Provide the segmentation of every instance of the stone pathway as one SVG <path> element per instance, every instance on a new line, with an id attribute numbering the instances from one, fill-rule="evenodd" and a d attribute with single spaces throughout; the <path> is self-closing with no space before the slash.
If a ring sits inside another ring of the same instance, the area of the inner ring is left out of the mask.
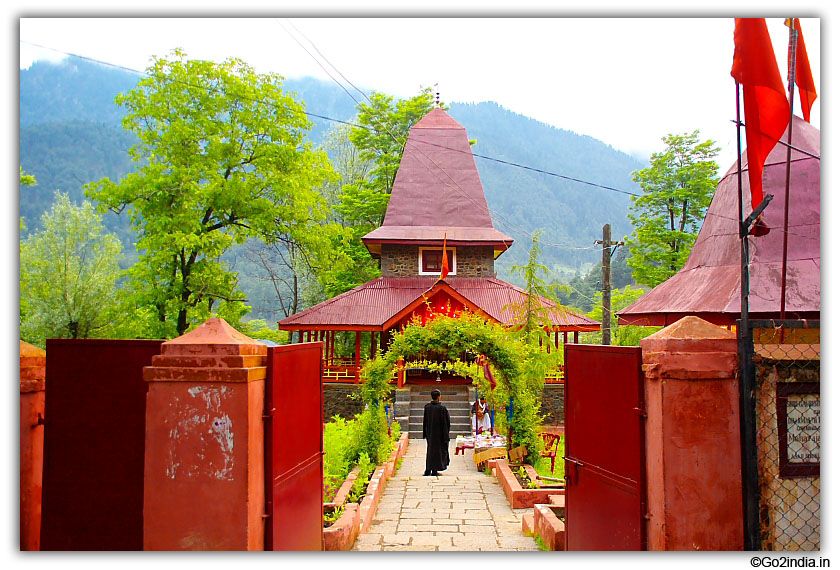
<path id="1" fill-rule="evenodd" d="M 451 461 L 449 468 L 437 477 L 424 477 L 425 457 L 425 441 L 421 439 L 410 440 L 400 469 L 387 484 L 368 532 L 359 536 L 353 549 L 357 551 L 515 551 L 532 551 L 539 550 L 533 538 L 525 536 L 522 531 L 522 516 L 534 509 L 511 509 L 498 480 L 476 470 L 471 449 L 463 455 L 454 456 L 454 442 L 450 443 Z"/>

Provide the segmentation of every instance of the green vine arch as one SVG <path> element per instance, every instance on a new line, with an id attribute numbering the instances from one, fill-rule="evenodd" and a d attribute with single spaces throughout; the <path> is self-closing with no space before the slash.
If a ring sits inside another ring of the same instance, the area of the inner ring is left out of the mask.
<path id="1" fill-rule="evenodd" d="M 540 456 L 536 428 L 541 419 L 539 413 L 540 395 L 544 378 L 544 370 L 527 365 L 533 356 L 533 348 L 517 339 L 505 328 L 474 313 L 465 312 L 456 317 L 440 315 L 423 325 L 413 321 L 400 333 L 395 334 L 388 350 L 366 363 L 361 372 L 364 382 L 360 388 L 361 398 L 370 406 L 376 406 L 395 389 L 390 382 L 400 359 L 408 359 L 430 351 L 445 354 L 453 364 L 455 373 L 472 379 L 494 408 L 513 404 L 508 420 L 512 433 L 511 442 L 513 446 L 524 445 L 528 451 L 527 460 L 534 461 Z M 461 358 L 465 353 L 486 358 L 492 367 L 497 385 L 495 390 L 490 390 L 482 368 L 474 363 L 464 362 Z"/>

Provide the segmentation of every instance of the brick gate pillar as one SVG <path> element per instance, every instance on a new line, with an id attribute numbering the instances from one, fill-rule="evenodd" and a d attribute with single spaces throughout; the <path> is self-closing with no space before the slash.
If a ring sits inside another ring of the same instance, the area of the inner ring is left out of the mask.
<path id="1" fill-rule="evenodd" d="M 641 341 L 645 379 L 645 394 L 648 420 L 646 424 L 646 463 L 648 483 L 648 550 L 744 550 L 741 491 L 739 405 L 737 371 L 737 340 L 735 334 L 696 317 L 687 317 Z"/>
<path id="2" fill-rule="evenodd" d="M 144 368 L 144 379 L 148 382 L 144 487 L 144 550 L 262 550 L 264 545 L 264 510 L 265 506 L 263 414 L 267 347 L 238 332 L 222 319 L 213 318 L 191 332 L 162 344 L 161 355 L 153 357 L 152 366 Z"/>
<path id="3" fill-rule="evenodd" d="M 40 542 L 44 437 L 45 383 L 46 351 L 20 340 L 20 505 L 20 549 L 24 551 L 40 550 Z"/>

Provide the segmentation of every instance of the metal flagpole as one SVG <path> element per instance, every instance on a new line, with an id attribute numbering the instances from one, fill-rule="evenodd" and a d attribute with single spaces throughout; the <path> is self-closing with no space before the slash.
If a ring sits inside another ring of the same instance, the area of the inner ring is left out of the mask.
<path id="1" fill-rule="evenodd" d="M 788 89 L 790 104 L 790 118 L 788 130 L 788 138 L 786 172 L 785 199 L 783 232 L 783 244 L 781 278 L 781 294 L 780 319 L 785 320 L 786 298 L 786 276 L 787 270 L 788 248 L 789 206 L 791 159 L 792 152 L 791 148 L 794 111 L 794 94 L 796 59 L 796 50 L 798 38 L 798 32 L 795 28 L 793 17 L 791 19 L 791 25 L 789 33 L 789 50 Z M 785 329 L 782 325 L 780 342 L 784 342 Z"/>
<path id="2" fill-rule="evenodd" d="M 738 171 L 738 229 L 741 246 L 741 315 L 738 331 L 740 366 L 740 398 L 741 411 L 740 415 L 742 482 L 742 501 L 744 520 L 744 548 L 751 551 L 759 550 L 759 527 L 756 434 L 753 386 L 752 349 L 751 329 L 749 325 L 749 244 L 748 239 L 751 220 L 758 214 L 754 213 L 746 220 L 744 219 L 743 196 L 743 175 L 741 141 L 740 85 L 736 82 L 737 167 Z"/>

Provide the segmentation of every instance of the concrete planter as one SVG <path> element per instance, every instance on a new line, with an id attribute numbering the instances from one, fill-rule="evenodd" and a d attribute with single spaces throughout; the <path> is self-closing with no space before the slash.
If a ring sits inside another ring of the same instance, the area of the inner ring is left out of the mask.
<path id="1" fill-rule="evenodd" d="M 360 532 L 363 533 L 369 529 L 379 501 L 388 479 L 393 476 L 396 470 L 396 465 L 406 452 L 408 444 L 408 433 L 402 433 L 389 459 L 383 464 L 376 468 L 368 485 L 367 494 L 362 500 L 360 506 Z"/>
<path id="2" fill-rule="evenodd" d="M 330 527 L 323 529 L 324 545 L 324 551 L 346 551 L 351 549 L 354 544 L 359 533 L 360 508 L 358 504 L 351 503 L 344 506 L 344 510 L 341 516 Z"/>
<path id="3" fill-rule="evenodd" d="M 516 509 L 523 508 L 530 508 L 535 505 L 549 503 L 549 495 L 565 495 L 565 490 L 561 488 L 547 488 L 523 489 L 505 459 L 497 459 L 488 461 L 489 467 L 496 475 L 512 508 Z M 532 466 L 526 465 L 525 468 L 532 480 L 537 480 L 537 475 Z"/>
<path id="4" fill-rule="evenodd" d="M 408 445 L 408 433 L 403 433 L 397 442 L 394 450 L 387 461 L 375 469 L 368 484 L 366 495 L 359 504 L 344 504 L 352 486 L 358 475 L 358 468 L 354 468 L 340 488 L 332 502 L 324 504 L 325 510 L 338 508 L 344 505 L 345 510 L 336 522 L 324 530 L 324 547 L 326 551 L 343 551 L 350 550 L 359 534 L 367 531 L 371 523 L 388 478 L 394 475 L 397 462 L 404 456 Z"/>
<path id="5" fill-rule="evenodd" d="M 534 534 L 539 537 L 549 550 L 558 551 L 562 551 L 566 549 L 565 544 L 565 523 L 559 518 L 565 514 L 564 496 L 560 494 L 558 502 L 563 504 L 556 504 L 553 502 L 550 504 L 538 504 L 534 506 L 533 518 L 534 522 Z M 553 500 L 557 499 L 559 495 L 552 495 Z"/>

